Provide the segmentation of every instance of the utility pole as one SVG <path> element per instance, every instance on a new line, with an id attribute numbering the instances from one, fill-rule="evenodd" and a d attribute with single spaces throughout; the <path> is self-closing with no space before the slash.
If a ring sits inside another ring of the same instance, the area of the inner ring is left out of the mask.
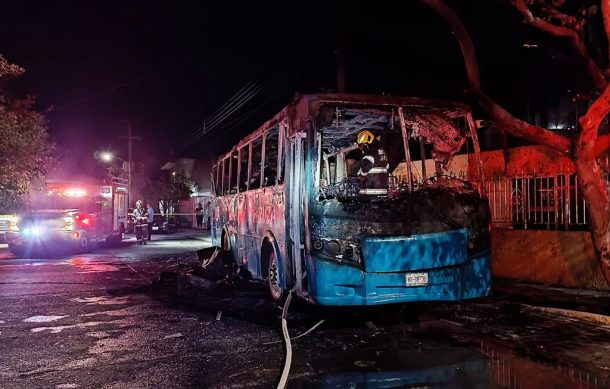
<path id="1" fill-rule="evenodd" d="M 346 93 L 345 67 L 345 57 L 344 46 L 345 48 L 344 39 L 344 35 L 342 31 L 339 31 L 337 34 L 335 39 L 336 41 L 335 43 L 337 48 L 335 52 L 336 60 L 336 72 L 337 70 L 336 78 L 337 86 L 336 84 L 337 93 Z"/>
<path id="2" fill-rule="evenodd" d="M 120 120 L 120 122 L 126 123 L 128 132 L 126 137 L 119 137 L 119 139 L 126 139 L 128 143 L 128 186 L 127 201 L 128 207 L 130 206 L 131 196 L 131 186 L 132 152 L 132 141 L 134 140 L 141 141 L 141 138 L 139 137 L 132 136 L 132 123 L 137 123 L 136 121 L 128 120 Z"/>

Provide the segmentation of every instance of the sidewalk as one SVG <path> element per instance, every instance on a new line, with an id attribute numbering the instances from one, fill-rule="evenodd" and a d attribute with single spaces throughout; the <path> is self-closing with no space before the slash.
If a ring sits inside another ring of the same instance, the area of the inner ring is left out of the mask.
<path id="1" fill-rule="evenodd" d="M 493 295 L 504 301 L 519 304 L 526 308 L 538 310 L 553 314 L 557 314 L 601 324 L 610 325 L 610 292 L 581 289 L 573 289 L 556 287 L 508 279 L 494 279 L 493 288 Z"/>
<path id="2" fill-rule="evenodd" d="M 198 230 L 190 228 L 181 228 L 170 234 L 156 233 L 151 234 L 154 241 L 156 236 L 158 240 L 159 239 L 195 239 L 205 241 L 211 243 L 210 230 Z M 131 234 L 127 237 L 135 237 L 135 235 Z"/>

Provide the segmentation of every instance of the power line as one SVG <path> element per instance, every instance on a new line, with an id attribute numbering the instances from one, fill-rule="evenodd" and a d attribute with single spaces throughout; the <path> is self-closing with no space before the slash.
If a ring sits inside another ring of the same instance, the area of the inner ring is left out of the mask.
<path id="1" fill-rule="evenodd" d="M 199 140 L 204 135 L 209 132 L 212 131 L 225 120 L 233 114 L 259 93 L 265 86 L 265 85 L 257 81 L 241 93 L 239 97 L 229 104 L 225 104 L 226 107 L 210 121 L 206 120 L 194 134 L 184 143 L 184 147 L 188 147 Z"/>
<path id="2" fill-rule="evenodd" d="M 227 113 L 232 114 L 235 110 L 241 106 L 262 89 L 260 85 L 260 79 L 248 83 L 243 87 L 234 95 L 218 110 L 201 124 L 197 129 L 184 143 L 186 147 L 195 142 L 202 136 L 209 131 L 210 125 L 215 126 L 219 121 L 218 119 L 227 117 Z"/>
<path id="3" fill-rule="evenodd" d="M 250 89 L 261 81 L 261 77 L 257 77 L 256 79 L 251 81 L 247 83 L 236 93 L 230 98 L 218 109 L 211 115 L 199 126 L 197 130 L 199 130 L 208 122 L 213 120 L 223 112 L 227 107 L 231 103 L 239 98 Z"/>
<path id="4" fill-rule="evenodd" d="M 200 125 L 197 129 L 184 143 L 184 148 L 190 147 L 203 137 L 204 135 L 216 130 L 216 134 L 211 134 L 212 143 L 215 143 L 220 135 L 226 135 L 227 132 L 218 133 L 218 130 L 222 130 L 230 126 L 234 126 L 227 133 L 232 132 L 242 123 L 274 99 L 293 87 L 293 84 L 307 74 L 325 58 L 330 54 L 324 53 L 306 65 L 300 73 L 293 77 L 292 81 L 279 88 L 273 95 L 261 104 L 230 122 L 223 124 L 221 123 L 234 113 L 257 94 L 258 94 L 263 87 L 253 88 L 259 80 L 249 82 L 237 92 L 237 93 L 209 118 Z"/>
<path id="5" fill-rule="evenodd" d="M 257 94 L 263 89 L 264 85 L 261 85 L 244 96 L 241 101 L 236 103 L 231 107 L 231 111 L 226 112 L 220 117 L 216 118 L 208 123 L 206 121 L 206 125 L 208 129 L 212 128 L 223 121 L 225 119 L 233 112 L 244 104 L 252 98 Z"/>
<path id="6" fill-rule="evenodd" d="M 284 86 L 279 88 L 275 93 L 266 100 L 256 107 L 232 122 L 225 124 L 218 129 L 223 129 L 231 125 L 235 126 L 227 132 L 224 132 L 223 135 L 230 133 L 237 129 L 240 124 L 256 113 L 262 108 L 266 105 L 270 103 L 272 100 L 289 91 L 293 88 L 293 83 L 302 78 L 306 74 L 323 59 L 329 55 L 327 54 L 323 54 L 311 62 L 305 67 L 303 71 L 298 74 L 293 78 L 291 83 L 284 84 Z M 217 137 L 211 142 L 215 142 L 222 138 L 217 138 L 221 134 L 212 134 L 212 138 Z"/>

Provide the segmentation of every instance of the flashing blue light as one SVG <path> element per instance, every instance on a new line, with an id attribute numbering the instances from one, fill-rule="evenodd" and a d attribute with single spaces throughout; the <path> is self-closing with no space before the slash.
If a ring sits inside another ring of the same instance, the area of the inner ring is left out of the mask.
<path id="1" fill-rule="evenodd" d="M 44 229 L 41 227 L 37 226 L 33 226 L 33 227 L 23 229 L 22 233 L 23 233 L 24 236 L 40 237 L 43 235 Z"/>

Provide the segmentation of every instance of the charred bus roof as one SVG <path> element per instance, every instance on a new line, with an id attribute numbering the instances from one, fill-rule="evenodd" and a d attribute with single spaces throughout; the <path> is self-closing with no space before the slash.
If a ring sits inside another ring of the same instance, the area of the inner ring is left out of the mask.
<path id="1" fill-rule="evenodd" d="M 302 95 L 241 140 L 229 151 L 221 154 L 217 159 L 215 164 L 219 163 L 227 155 L 260 136 L 270 129 L 278 127 L 281 122 L 286 121 L 290 124 L 290 135 L 303 129 L 306 124 L 300 122 L 307 117 L 314 119 L 319 127 L 326 127 L 324 107 L 346 107 L 346 113 L 353 118 L 358 117 L 354 122 L 364 117 L 365 122 L 361 124 L 363 128 L 374 128 L 375 122 L 380 120 L 387 124 L 394 108 L 402 107 L 408 112 L 414 114 L 438 114 L 450 118 L 463 116 L 471 112 L 470 108 L 464 103 L 455 101 L 423 98 L 357 94 L 322 93 Z"/>

